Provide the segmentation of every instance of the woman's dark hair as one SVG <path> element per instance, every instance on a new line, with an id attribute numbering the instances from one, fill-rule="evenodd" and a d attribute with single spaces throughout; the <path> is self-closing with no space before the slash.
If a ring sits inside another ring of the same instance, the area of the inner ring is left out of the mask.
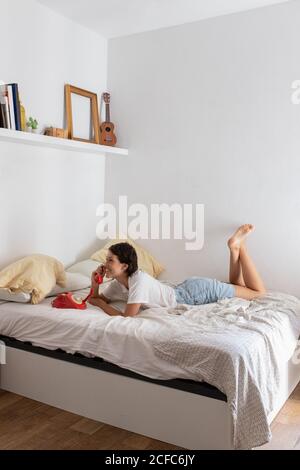
<path id="1" fill-rule="evenodd" d="M 136 272 L 138 268 L 138 264 L 137 255 L 135 248 L 130 245 L 130 244 L 126 242 L 122 242 L 113 245 L 109 247 L 109 251 L 118 257 L 120 263 L 124 263 L 128 265 L 126 272 L 129 276 Z"/>

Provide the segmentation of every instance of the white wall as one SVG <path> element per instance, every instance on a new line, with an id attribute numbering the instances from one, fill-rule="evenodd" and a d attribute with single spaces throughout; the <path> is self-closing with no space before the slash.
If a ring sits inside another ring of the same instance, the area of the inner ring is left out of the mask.
<path id="1" fill-rule="evenodd" d="M 202 275 L 226 280 L 228 258 L 226 239 L 238 224 L 250 222 L 256 224 L 256 231 L 249 241 L 249 247 L 269 288 L 300 294 L 299 272 L 300 268 L 300 106 L 291 105 L 291 82 L 300 78 L 299 46 L 300 41 L 300 1 L 284 4 L 207 20 L 191 24 L 109 41 L 108 58 L 108 86 L 112 96 L 111 116 L 116 125 L 120 146 L 128 146 L 131 154 L 122 161 L 107 161 L 107 183 L 105 197 L 107 202 L 116 202 L 119 195 L 128 195 L 128 203 L 139 202 L 148 205 L 152 203 L 205 203 L 205 244 L 201 252 L 186 252 L 182 241 L 142 241 L 167 267 L 164 278 L 180 279 L 192 275 Z"/>
<path id="2" fill-rule="evenodd" d="M 96 208 L 104 199 L 105 157 L 33 147 L 17 144 L 0 142 L 0 203 L 1 217 L 0 246 L 0 268 L 12 260 L 32 252 L 41 252 L 57 257 L 68 264 L 90 252 L 96 247 Z M 40 124 L 40 132 L 48 125 L 64 127 L 64 84 L 69 83 L 99 94 L 106 88 L 106 73 L 107 44 L 106 40 L 32 0 L 0 0 L 1 14 L 0 39 L 1 43 L 0 62 L 0 80 L 19 83 L 20 96 L 27 113 L 37 118 Z"/>

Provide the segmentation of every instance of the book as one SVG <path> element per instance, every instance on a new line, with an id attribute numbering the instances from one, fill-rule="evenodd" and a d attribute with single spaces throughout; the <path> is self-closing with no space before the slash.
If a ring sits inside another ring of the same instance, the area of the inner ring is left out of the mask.
<path id="1" fill-rule="evenodd" d="M 22 131 L 21 120 L 21 115 L 20 102 L 19 97 L 18 84 L 14 83 L 9 84 L 0 84 L 0 127 L 10 129 Z"/>
<path id="2" fill-rule="evenodd" d="M 11 121 L 11 128 L 12 130 L 16 130 L 16 122 L 14 104 L 14 100 L 12 87 L 11 85 L 7 85 L 8 101 L 10 115 Z"/>
<path id="3" fill-rule="evenodd" d="M 6 128 L 11 129 L 11 119 L 9 102 L 9 98 L 7 85 L 1 85 L 0 88 L 1 103 L 3 107 L 3 111 L 5 118 L 5 122 Z"/>
<path id="4" fill-rule="evenodd" d="M 0 128 L 6 128 L 6 125 L 3 111 L 2 106 L 1 100 L 0 102 Z"/>
<path id="5" fill-rule="evenodd" d="M 11 88 L 13 97 L 13 102 L 15 121 L 15 129 L 20 131 L 22 130 L 21 121 L 21 116 L 20 103 L 18 85 L 17 83 L 12 83 L 7 85 L 9 89 L 10 88 Z"/>
<path id="6" fill-rule="evenodd" d="M 3 85 L 1 82 L 0 89 L 0 113 L 1 123 L 1 127 L 6 128 L 7 128 L 6 118 L 5 107 L 4 94 L 3 89 Z"/>
<path id="7" fill-rule="evenodd" d="M 7 128 L 10 129 L 11 129 L 11 120 L 9 106 L 9 102 L 7 92 L 4 98 L 5 100 L 5 108 L 6 116 Z"/>
<path id="8" fill-rule="evenodd" d="M 5 128 L 7 128 L 6 115 L 5 103 L 5 99 L 4 92 L 2 86 L 4 85 L 0 85 L 0 127 Z"/>

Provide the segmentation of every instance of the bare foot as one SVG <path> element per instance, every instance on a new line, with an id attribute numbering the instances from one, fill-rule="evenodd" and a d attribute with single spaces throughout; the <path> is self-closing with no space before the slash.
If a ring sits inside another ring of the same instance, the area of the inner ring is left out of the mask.
<path id="1" fill-rule="evenodd" d="M 254 230 L 254 226 L 251 224 L 245 224 L 241 226 L 240 226 L 233 235 L 229 239 L 227 244 L 230 249 L 239 248 L 247 236 Z"/>

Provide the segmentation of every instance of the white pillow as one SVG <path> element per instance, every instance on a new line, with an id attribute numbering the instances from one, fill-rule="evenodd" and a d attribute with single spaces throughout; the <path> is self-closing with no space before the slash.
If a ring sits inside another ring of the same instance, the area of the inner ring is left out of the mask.
<path id="1" fill-rule="evenodd" d="M 79 273 L 85 276 L 88 276 L 90 281 L 92 272 L 96 270 L 99 266 L 99 265 L 103 263 L 89 259 L 87 259 L 72 265 L 66 269 L 66 274 L 68 277 L 68 273 Z M 112 280 L 105 277 L 107 276 L 104 276 L 103 282 L 104 283 L 99 286 L 99 291 L 98 289 L 99 295 L 106 286 L 106 282 L 108 282 Z M 89 282 L 89 287 L 91 286 L 91 282 Z"/>
<path id="2" fill-rule="evenodd" d="M 13 293 L 15 292 L 10 292 L 10 290 L 6 288 L 0 288 L 0 300 L 3 301 L 11 301 L 15 302 L 26 303 L 30 302 L 31 298 L 31 294 L 22 292 Z"/>
<path id="3" fill-rule="evenodd" d="M 92 272 L 96 270 L 102 263 L 89 259 L 88 259 L 77 263 L 73 265 L 66 269 L 66 273 L 79 273 L 86 276 L 91 277 Z M 104 277 L 103 284 L 105 284 L 108 280 L 105 275 Z M 99 292 L 106 286 L 102 285 L 102 288 L 100 285 Z"/>
<path id="4" fill-rule="evenodd" d="M 64 287 L 57 285 L 52 290 L 47 296 L 47 297 L 51 296 L 55 296 L 61 293 L 66 292 L 79 290 L 84 289 L 90 287 L 91 283 L 90 277 L 87 276 L 79 273 L 67 272 L 66 273 L 66 286 Z"/>
<path id="5" fill-rule="evenodd" d="M 96 270 L 100 264 L 98 261 L 90 260 L 92 259 L 88 259 L 76 263 L 72 265 L 68 268 L 67 267 L 66 272 L 73 273 L 79 273 L 86 276 L 90 278 L 92 273 L 92 272 Z"/>

